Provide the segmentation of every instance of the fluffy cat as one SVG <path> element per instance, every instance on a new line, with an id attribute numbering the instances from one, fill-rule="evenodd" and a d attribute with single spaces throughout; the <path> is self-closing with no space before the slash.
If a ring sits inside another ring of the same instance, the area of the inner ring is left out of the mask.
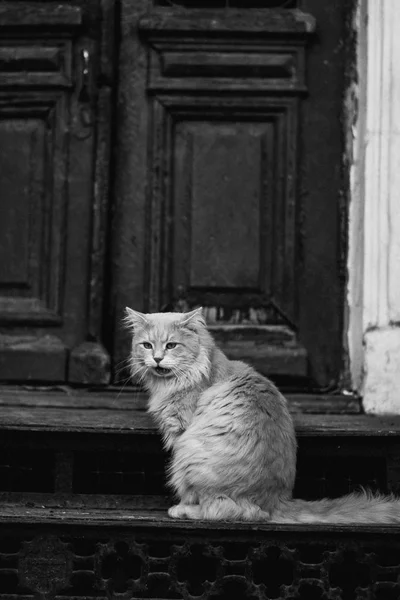
<path id="1" fill-rule="evenodd" d="M 241 361 L 230 361 L 217 346 L 207 328 L 200 309 L 187 313 L 164 313 L 144 314 L 126 308 L 126 323 L 133 331 L 130 364 L 132 376 L 140 379 L 150 393 L 149 412 L 153 415 L 162 436 L 165 448 L 173 451 L 168 481 L 180 502 L 167 512 L 173 518 L 216 520 L 271 521 L 282 523 L 400 523 L 400 500 L 393 497 L 368 494 L 351 494 L 342 498 L 307 501 L 292 499 L 296 467 L 296 443 L 294 427 L 285 399 L 272 382 Z"/>

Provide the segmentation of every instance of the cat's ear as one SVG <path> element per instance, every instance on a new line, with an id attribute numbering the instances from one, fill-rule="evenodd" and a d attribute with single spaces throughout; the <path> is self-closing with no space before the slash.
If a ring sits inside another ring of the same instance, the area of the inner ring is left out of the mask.
<path id="1" fill-rule="evenodd" d="M 148 322 L 146 315 L 140 312 L 134 310 L 128 307 L 126 307 L 125 311 L 124 324 L 129 328 L 133 330 L 138 326 L 147 324 Z"/>
<path id="2" fill-rule="evenodd" d="M 202 306 L 196 309 L 187 313 L 184 313 L 180 322 L 180 325 L 195 331 L 200 327 L 206 327 L 205 319 L 204 319 Z"/>

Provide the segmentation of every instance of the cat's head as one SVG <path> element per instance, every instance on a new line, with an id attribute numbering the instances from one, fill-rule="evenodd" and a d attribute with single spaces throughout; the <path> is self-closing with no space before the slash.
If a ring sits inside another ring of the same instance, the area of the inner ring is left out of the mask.
<path id="1" fill-rule="evenodd" d="M 165 383 L 173 383 L 185 385 L 198 384 L 203 377 L 208 377 L 210 370 L 210 337 L 207 331 L 201 308 L 187 313 L 154 313 L 146 314 L 135 311 L 127 307 L 126 311 L 125 324 L 132 330 L 132 345 L 130 359 L 131 375 L 142 381 L 150 388 Z"/>

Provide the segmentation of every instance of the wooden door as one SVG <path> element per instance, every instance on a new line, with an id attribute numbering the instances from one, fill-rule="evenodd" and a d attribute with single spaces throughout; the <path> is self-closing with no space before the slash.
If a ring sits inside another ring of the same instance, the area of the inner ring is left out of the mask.
<path id="1" fill-rule="evenodd" d="M 14 382 L 109 383 L 111 362 L 115 373 L 129 351 L 129 337 L 120 324 L 126 304 L 145 311 L 186 309 L 202 304 L 217 340 L 230 356 L 247 360 L 264 372 L 291 385 L 333 389 L 340 383 L 344 365 L 343 323 L 346 270 L 346 205 L 348 178 L 345 139 L 346 117 L 343 100 L 351 73 L 353 41 L 349 35 L 354 2 L 342 0 L 333 3 L 326 0 L 230 0 L 176 0 L 122 0 L 117 11 L 113 0 L 83 0 L 61 3 L 50 0 L 46 2 L 0 2 L 0 380 Z M 115 158 L 114 187 L 108 186 L 110 157 Z M 118 92 L 115 107 L 118 128 L 112 138 L 114 92 Z M 112 248 L 107 243 L 110 228 Z"/>
<path id="2" fill-rule="evenodd" d="M 4 381 L 103 383 L 109 381 L 109 357 L 102 344 L 102 291 L 104 239 L 108 172 L 110 91 L 112 68 L 112 2 L 81 2 L 1 2 L 0 10 L 0 379 Z"/>
<path id="3" fill-rule="evenodd" d="M 330 388 L 337 386 L 343 369 L 342 329 L 345 244 L 341 237 L 345 214 L 344 203 L 347 182 L 342 131 L 345 65 L 349 59 L 345 38 L 351 3 L 307 0 L 301 3 L 269 2 L 270 8 L 259 10 L 251 1 L 239 10 L 208 1 L 206 10 L 197 2 L 153 3 L 142 0 L 133 4 L 125 3 L 122 16 L 121 81 L 119 100 L 119 162 L 116 180 L 116 209 L 114 222 L 113 297 L 115 320 L 114 356 L 118 364 L 129 352 L 129 338 L 119 325 L 125 304 L 144 311 L 179 310 L 204 305 L 209 325 L 228 355 L 252 362 L 259 370 L 292 384 Z"/>

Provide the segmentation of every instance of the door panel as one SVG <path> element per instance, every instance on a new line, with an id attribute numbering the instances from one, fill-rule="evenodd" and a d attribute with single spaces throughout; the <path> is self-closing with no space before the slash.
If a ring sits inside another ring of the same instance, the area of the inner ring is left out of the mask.
<path id="1" fill-rule="evenodd" d="M 153 215 L 157 213 L 157 219 L 152 219 L 150 288 L 151 310 L 169 303 L 172 298 L 186 299 L 191 305 L 198 304 L 224 309 L 227 314 L 235 310 L 247 311 L 251 307 L 258 310 L 257 323 L 296 323 L 296 290 L 294 284 L 295 260 L 295 198 L 293 182 L 296 176 L 296 100 L 290 98 L 286 101 L 273 99 L 268 102 L 231 96 L 229 107 L 222 108 L 223 99 L 216 97 L 199 98 L 162 96 L 153 105 L 154 139 L 159 141 L 152 155 L 151 182 Z"/>
<path id="2" fill-rule="evenodd" d="M 132 226 L 136 243 L 142 226 L 147 233 L 144 241 L 142 294 L 132 294 L 127 302 L 145 310 L 175 310 L 203 304 L 207 320 L 219 343 L 231 357 L 249 360 L 262 371 L 292 377 L 306 377 L 308 373 L 307 351 L 297 337 L 298 291 L 296 283 L 298 124 L 301 98 L 305 91 L 305 43 L 313 25 L 312 16 L 295 17 L 292 12 L 255 11 L 222 13 L 156 11 L 137 21 L 143 48 L 148 50 L 146 71 L 142 62 L 133 66 L 136 80 L 142 72 L 144 88 L 136 88 L 132 103 L 142 115 L 142 127 L 147 125 L 147 136 L 136 129 L 138 147 L 148 141 L 146 171 L 139 172 L 137 160 L 130 164 L 134 174 L 145 177 L 146 191 L 144 197 L 138 188 L 132 190 L 131 203 L 137 209 L 130 219 L 128 206 L 119 227 Z M 127 347 L 123 337 L 117 337 L 116 355 L 122 360 Z M 139 284 L 137 270 L 128 284 L 128 291 Z M 125 281 L 130 266 L 119 261 L 115 275 L 118 281 L 120 265 L 128 269 L 122 276 Z M 135 261 L 140 261 L 141 247 L 136 246 Z M 122 189 L 125 177 L 122 173 L 117 188 Z M 125 133 L 131 124 L 128 120 L 123 125 Z M 118 240 L 127 239 L 128 230 Z"/>
<path id="3" fill-rule="evenodd" d="M 0 170 L 2 174 L 2 202 L 0 230 L 2 250 L 9 260 L 2 260 L 0 270 L 1 291 L 0 306 L 3 319 L 10 323 L 21 322 L 35 326 L 43 324 L 61 324 L 60 287 L 64 279 L 62 258 L 64 253 L 62 232 L 65 225 L 65 196 L 60 182 L 65 180 L 63 153 L 65 134 L 61 127 L 65 119 L 66 106 L 62 94 L 43 94 L 39 96 L 26 93 L 19 95 L 14 94 L 0 100 L 0 134 L 4 150 L 0 156 Z M 58 166 L 60 178 L 54 176 Z"/>
<path id="4" fill-rule="evenodd" d="M 91 259 L 93 244 L 91 233 L 98 238 L 99 209 L 94 222 L 94 170 L 97 158 L 96 136 L 96 100 L 104 96 L 96 84 L 96 73 L 100 67 L 99 31 L 95 24 L 98 13 L 83 0 L 79 4 L 2 2 L 0 8 L 0 254 L 0 379 L 10 381 L 106 382 L 109 378 L 109 360 L 101 344 L 101 329 L 94 330 L 87 325 L 93 313 L 90 295 L 90 280 L 96 278 Z M 101 122 L 102 109 L 97 114 Z"/>
<path id="5" fill-rule="evenodd" d="M 134 4 L 123 2 L 118 128 L 119 151 L 116 178 L 116 206 L 113 222 L 113 259 L 114 357 L 119 366 L 129 354 L 129 334 L 120 326 L 125 305 L 144 311 L 185 310 L 203 304 L 208 324 L 228 356 L 245 359 L 263 372 L 287 383 L 326 390 L 340 387 L 343 364 L 343 323 L 346 264 L 346 205 L 348 177 L 342 126 L 346 121 L 343 99 L 354 56 L 350 32 L 355 2 L 306 0 L 301 3 L 267 2 L 273 8 L 258 10 L 259 2 L 234 2 L 241 10 L 231 10 L 227 2 L 180 0 L 185 10 L 160 1 L 141 0 Z"/>
<path id="6" fill-rule="evenodd" d="M 187 217 L 182 227 L 192 232 L 189 244 L 189 277 L 186 283 L 191 288 L 210 290 L 217 288 L 237 289 L 242 288 L 251 290 L 259 288 L 260 262 L 260 247 L 259 222 L 261 189 L 266 185 L 263 175 L 267 173 L 271 155 L 267 156 L 263 147 L 267 147 L 271 137 L 270 127 L 255 124 L 210 123 L 199 122 L 177 124 L 174 152 L 176 168 L 175 174 L 177 203 L 177 214 Z M 175 251 L 176 264 L 183 253 Z M 174 248 L 185 247 L 176 240 Z M 185 198 L 185 190 L 190 196 Z"/>
<path id="7" fill-rule="evenodd" d="M 253 307 L 266 305 L 273 299 L 293 320 L 295 311 L 295 291 L 293 287 L 293 242 L 284 236 L 285 228 L 295 230 L 286 222 L 285 216 L 293 218 L 295 213 L 289 209 L 294 198 L 287 198 L 287 186 L 283 185 L 281 172 L 287 171 L 281 162 L 288 162 L 284 152 L 287 116 L 293 107 L 265 106 L 240 106 L 240 99 L 233 110 L 216 109 L 214 97 L 204 104 L 195 121 L 183 121 L 176 124 L 173 154 L 175 165 L 173 186 L 175 207 L 174 232 L 174 296 L 178 296 L 183 289 L 192 303 L 222 304 L 225 309 L 247 309 L 250 303 Z M 210 120 L 214 108 L 216 121 Z"/>

